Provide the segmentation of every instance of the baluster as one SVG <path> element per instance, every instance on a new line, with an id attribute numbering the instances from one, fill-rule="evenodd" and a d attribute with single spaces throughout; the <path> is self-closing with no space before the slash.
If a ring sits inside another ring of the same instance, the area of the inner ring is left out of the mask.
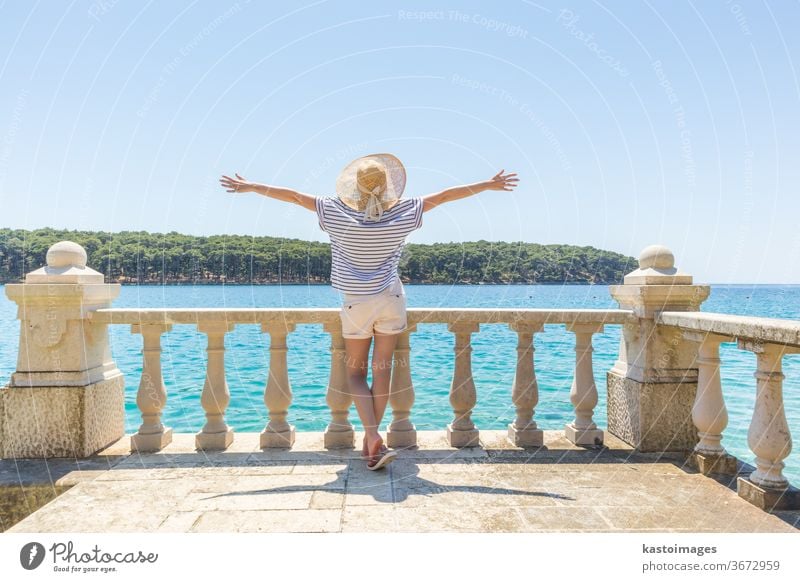
<path id="1" fill-rule="evenodd" d="M 535 373 L 533 334 L 543 330 L 543 324 L 519 322 L 508 325 L 510 329 L 518 333 L 517 356 L 516 369 L 512 387 L 512 398 L 516 411 L 516 418 L 508 427 L 508 438 L 510 442 L 519 447 L 538 447 L 543 446 L 543 431 L 537 427 L 537 424 L 533 418 L 535 414 L 535 408 L 538 402 L 538 385 Z"/>
<path id="2" fill-rule="evenodd" d="M 638 327 L 632 324 L 626 323 L 621 326 L 620 340 L 617 358 L 612 367 L 611 371 L 617 373 L 623 377 L 627 376 L 631 364 L 628 360 L 628 346 L 633 344 L 638 341 L 639 333 Z"/>
<path id="3" fill-rule="evenodd" d="M 417 435 L 416 428 L 409 418 L 415 398 L 413 383 L 410 368 L 410 333 L 416 332 L 416 325 L 409 325 L 407 329 L 399 335 L 394 353 L 394 361 L 391 378 L 391 385 L 389 399 L 393 417 L 387 431 L 387 445 L 392 448 L 413 447 L 417 445 Z"/>
<path id="4" fill-rule="evenodd" d="M 289 424 L 286 419 L 292 399 L 291 385 L 288 374 L 286 337 L 297 327 L 295 323 L 276 322 L 278 323 L 265 323 L 261 325 L 262 332 L 270 333 L 270 357 L 268 379 L 264 394 L 264 401 L 268 410 L 269 420 L 264 430 L 260 436 L 260 448 L 291 448 L 295 441 L 295 427 Z"/>
<path id="5" fill-rule="evenodd" d="M 748 478 L 739 478 L 737 483 L 739 495 L 764 509 L 800 509 L 800 492 L 793 488 L 789 489 L 789 483 L 783 474 L 784 460 L 791 452 L 792 442 L 783 404 L 782 386 L 784 377 L 782 370 L 782 355 L 800 353 L 798 349 L 787 346 L 763 343 L 759 341 L 738 339 L 739 348 L 754 352 L 757 359 L 757 368 L 754 374 L 757 381 L 757 390 L 754 410 L 748 433 L 748 445 L 756 456 L 756 468 Z"/>
<path id="6" fill-rule="evenodd" d="M 206 414 L 206 422 L 201 431 L 196 434 L 195 442 L 197 450 L 224 450 L 233 442 L 233 429 L 226 424 L 224 414 L 230 401 L 230 395 L 225 376 L 224 349 L 224 340 L 225 334 L 233 329 L 234 323 L 220 322 L 207 322 L 198 324 L 198 330 L 207 334 L 207 371 L 201 398 L 201 404 Z"/>
<path id="7" fill-rule="evenodd" d="M 565 426 L 565 437 L 575 445 L 602 445 L 604 437 L 603 431 L 597 428 L 592 419 L 594 410 L 598 400 L 598 395 L 594 379 L 592 360 L 592 334 L 603 332 L 605 326 L 601 323 L 567 323 L 566 329 L 575 334 L 575 346 L 576 358 L 575 371 L 570 393 L 570 400 L 575 410 L 575 420 Z"/>
<path id="8" fill-rule="evenodd" d="M 699 442 L 695 445 L 692 458 L 699 471 L 704 474 L 717 473 L 734 474 L 738 466 L 735 457 L 728 455 L 721 443 L 723 432 L 728 423 L 728 415 L 723 396 L 720 377 L 720 366 L 719 349 L 722 342 L 732 341 L 731 337 L 712 333 L 684 331 L 683 338 L 698 343 L 698 385 L 692 412 L 692 419 L 698 431 Z"/>
<path id="9" fill-rule="evenodd" d="M 133 324 L 130 331 L 135 334 L 141 334 L 143 338 L 143 359 L 142 372 L 136 401 L 142 417 L 142 422 L 137 433 L 131 437 L 131 450 L 138 452 L 151 452 L 160 450 L 172 442 L 173 433 L 171 428 L 166 428 L 161 421 L 162 411 L 166 403 L 167 395 L 162 376 L 161 359 L 161 334 L 171 330 L 171 324 Z"/>
<path id="10" fill-rule="evenodd" d="M 355 430 L 348 417 L 350 408 L 353 400 L 348 387 L 344 341 L 342 335 L 341 322 L 337 316 L 337 321 L 323 324 L 323 328 L 331 337 L 331 365 L 326 400 L 331 412 L 331 421 L 324 432 L 324 446 L 329 449 L 350 448 L 355 448 Z"/>
<path id="11" fill-rule="evenodd" d="M 451 447 L 470 447 L 479 445 L 479 433 L 471 419 L 471 413 L 477 401 L 476 391 L 473 379 L 471 365 L 471 353 L 472 349 L 470 344 L 471 334 L 479 331 L 479 323 L 460 322 L 448 324 L 448 330 L 455 334 L 455 358 L 454 373 L 451 385 L 449 400 L 455 415 L 453 422 L 447 425 L 447 438 Z"/>

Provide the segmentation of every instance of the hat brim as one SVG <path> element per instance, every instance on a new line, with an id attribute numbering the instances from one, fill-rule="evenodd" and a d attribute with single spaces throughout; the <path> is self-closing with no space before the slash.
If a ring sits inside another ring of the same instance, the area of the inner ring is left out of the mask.
<path id="1" fill-rule="evenodd" d="M 406 171 L 401 161 L 394 155 L 387 153 L 374 153 L 357 158 L 350 162 L 340 173 L 336 182 L 336 194 L 343 203 L 355 210 L 364 210 L 359 206 L 362 201 L 363 195 L 357 188 L 357 169 L 365 160 L 373 160 L 381 164 L 386 169 L 387 187 L 381 197 L 381 201 L 385 210 L 394 205 L 401 197 L 404 191 L 406 182 Z"/>

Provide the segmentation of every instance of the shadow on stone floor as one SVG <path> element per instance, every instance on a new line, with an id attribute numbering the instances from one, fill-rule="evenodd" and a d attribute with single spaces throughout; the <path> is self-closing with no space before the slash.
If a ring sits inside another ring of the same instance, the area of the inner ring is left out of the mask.
<path id="1" fill-rule="evenodd" d="M 395 477 L 394 471 L 396 463 L 392 463 L 380 472 L 362 472 L 348 464 L 347 468 L 336 471 L 336 479 L 320 485 L 290 485 L 257 490 L 239 491 L 209 496 L 208 499 L 240 496 L 274 494 L 302 491 L 322 491 L 339 490 L 348 496 L 361 495 L 369 496 L 377 503 L 394 503 L 406 501 L 410 496 L 419 495 L 428 496 L 439 493 L 463 492 L 472 494 L 503 495 L 539 497 L 574 501 L 573 497 L 556 493 L 499 487 L 471 485 L 445 484 L 420 477 L 417 463 L 407 463 L 412 468 Z"/>
<path id="2" fill-rule="evenodd" d="M 128 496 L 168 493 L 162 507 L 165 524 L 203 514 L 202 527 L 214 530 L 213 518 L 250 515 L 259 524 L 258 515 L 285 516 L 289 528 L 297 509 L 308 508 L 309 516 L 328 515 L 335 530 L 338 521 L 327 514 L 338 511 L 344 521 L 368 518 L 370 506 L 383 515 L 439 515 L 445 524 L 451 511 L 459 515 L 467 509 L 476 514 L 509 510 L 542 527 L 549 525 L 545 515 L 597 515 L 593 528 L 608 528 L 611 521 L 617 530 L 644 528 L 668 529 L 677 507 L 693 507 L 709 519 L 693 522 L 722 532 L 752 525 L 752 531 L 800 530 L 800 512 L 774 512 L 770 518 L 737 497 L 735 477 L 715 475 L 702 478 L 680 453 L 637 453 L 609 436 L 606 447 L 574 447 L 558 432 L 546 432 L 545 447 L 523 449 L 509 444 L 503 431 L 482 431 L 481 446 L 458 449 L 450 448 L 441 432 L 419 432 L 420 447 L 397 449 L 400 458 L 381 471 L 368 471 L 358 449 L 324 449 L 321 433 L 299 433 L 293 449 L 259 449 L 258 433 L 242 433 L 227 451 L 205 452 L 195 450 L 193 435 L 177 434 L 172 444 L 160 452 L 147 454 L 131 453 L 127 437 L 91 459 L 0 460 L 0 476 L 7 491 L 16 488 L 26 496 L 24 514 L 29 514 L 51 500 L 53 504 L 26 520 L 30 531 L 56 529 L 75 497 L 103 504 L 121 522 L 108 522 L 109 532 L 126 525 Z M 19 520 L 0 516 L 4 530 Z M 748 474 L 753 467 L 740 462 L 739 474 Z M 54 499 L 78 484 L 64 499 Z M 738 525 L 723 520 L 725 516 L 736 518 Z M 142 523 L 142 531 L 159 526 Z"/>

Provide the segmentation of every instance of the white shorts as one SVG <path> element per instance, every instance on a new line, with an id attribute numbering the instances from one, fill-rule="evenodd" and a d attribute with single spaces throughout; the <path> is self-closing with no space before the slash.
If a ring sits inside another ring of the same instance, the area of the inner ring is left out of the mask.
<path id="1" fill-rule="evenodd" d="M 384 291 L 377 294 L 363 295 L 342 293 L 343 305 L 340 312 L 343 338 L 351 339 L 364 339 L 369 338 L 376 334 L 396 334 L 405 330 L 407 326 L 406 307 L 406 295 L 402 283 L 399 278 Z"/>

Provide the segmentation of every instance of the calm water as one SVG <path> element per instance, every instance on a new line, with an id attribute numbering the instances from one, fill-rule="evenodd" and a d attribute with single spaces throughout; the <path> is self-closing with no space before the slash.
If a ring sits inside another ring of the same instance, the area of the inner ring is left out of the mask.
<path id="1" fill-rule="evenodd" d="M 338 307 L 338 294 L 327 286 L 248 286 L 144 287 L 126 286 L 114 306 L 121 307 Z M 410 307 L 472 307 L 617 308 L 606 286 L 513 285 L 449 286 L 406 285 Z M 268 420 L 263 398 L 268 366 L 268 337 L 256 325 L 240 325 L 226 337 L 226 370 L 232 398 L 227 416 L 229 424 L 238 432 L 262 430 Z M 205 336 L 190 325 L 177 325 L 163 339 L 163 370 L 168 393 L 164 422 L 178 432 L 197 432 L 205 419 L 199 400 L 205 373 Z M 472 417 L 479 428 L 504 429 L 514 416 L 510 387 L 514 372 L 516 335 L 503 324 L 481 324 L 481 331 L 473 336 L 473 371 L 479 399 Z M 447 397 L 453 364 L 453 336 L 444 325 L 421 325 L 412 337 L 411 367 L 417 393 L 412 418 L 419 430 L 441 430 L 453 418 Z M 300 430 L 324 430 L 329 418 L 325 398 L 329 361 L 329 337 L 319 326 L 301 325 L 289 337 L 289 370 L 294 396 L 288 419 Z M 559 429 L 572 418 L 569 392 L 574 363 L 573 336 L 561 326 L 549 325 L 535 337 L 536 370 L 541 392 L 535 419 L 546 429 Z M 754 462 L 745 440 L 755 396 L 755 355 L 738 350 L 733 343 L 721 345 L 723 388 L 731 420 L 722 441 L 732 453 L 750 463 Z M 800 319 L 800 286 L 715 285 L 702 311 L 708 311 Z M 128 326 L 111 326 L 112 353 L 126 380 L 126 431 L 135 433 L 141 420 L 134 401 L 141 370 L 141 336 L 131 334 Z M 606 427 L 605 374 L 616 358 L 621 327 L 609 324 L 603 334 L 594 335 L 594 367 L 600 400 L 594 417 L 599 426 Z M 15 367 L 18 331 L 14 304 L 4 298 L 0 302 L 0 382 L 4 383 Z M 800 357 L 786 357 L 784 394 L 787 416 L 795 439 L 800 438 Z M 800 453 L 796 449 L 788 459 L 786 473 L 795 484 L 800 484 Z M 354 406 L 350 418 L 358 425 Z M 383 430 L 392 415 L 387 411 Z"/>

